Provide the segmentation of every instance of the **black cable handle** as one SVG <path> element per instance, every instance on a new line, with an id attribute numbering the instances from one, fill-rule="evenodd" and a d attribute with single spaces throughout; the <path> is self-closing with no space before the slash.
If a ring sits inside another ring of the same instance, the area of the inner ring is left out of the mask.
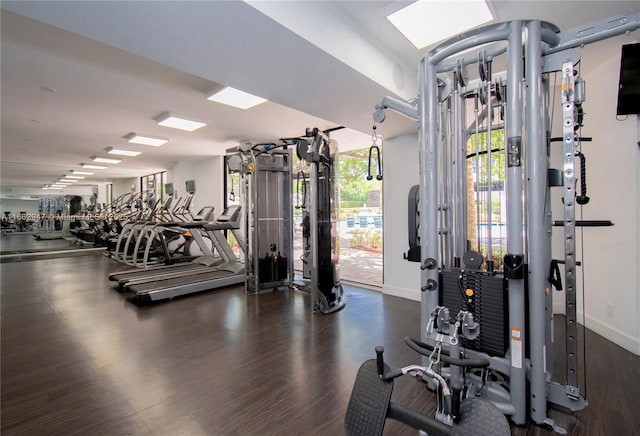
<path id="1" fill-rule="evenodd" d="M 581 152 L 576 153 L 580 161 L 580 194 L 576 198 L 576 202 L 580 205 L 587 205 L 590 199 L 587 195 L 586 170 L 586 159 L 585 155 Z"/>
<path id="2" fill-rule="evenodd" d="M 368 173 L 366 179 L 369 181 L 373 180 L 373 177 L 371 173 L 371 164 L 373 151 L 377 152 L 376 153 L 377 171 L 376 180 L 382 180 L 383 178 L 381 164 L 380 154 L 380 150 L 378 146 L 374 144 L 370 147 L 368 157 Z"/>

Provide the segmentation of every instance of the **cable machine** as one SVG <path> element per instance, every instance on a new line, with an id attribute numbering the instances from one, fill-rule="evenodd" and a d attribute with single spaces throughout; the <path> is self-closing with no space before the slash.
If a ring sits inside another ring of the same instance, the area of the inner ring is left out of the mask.
<path id="1" fill-rule="evenodd" d="M 576 261 L 575 226 L 594 224 L 575 221 L 575 204 L 586 204 L 586 191 L 576 194 L 576 157 L 580 158 L 575 126 L 581 123 L 580 105 L 584 97 L 584 82 L 577 78 L 574 69 L 580 58 L 578 47 L 640 28 L 640 11 L 626 16 L 609 18 L 562 33 L 551 23 L 533 20 L 491 24 L 448 39 L 429 51 L 419 64 L 419 98 L 416 106 L 387 96 L 375 107 L 374 122 L 384 122 L 385 109 L 393 109 L 419 122 L 420 187 L 412 190 L 409 209 L 414 228 L 409 230 L 413 246 L 411 257 L 421 263 L 421 348 L 425 367 L 434 368 L 463 399 L 478 396 L 489 400 L 516 424 L 525 424 L 528 419 L 565 433 L 546 413 L 549 402 L 577 412 L 587 406 L 578 386 L 578 360 L 576 302 Z M 554 224 L 562 228 L 564 244 L 563 263 L 566 294 L 566 378 L 563 383 L 554 380 L 552 326 L 552 285 L 558 281 L 552 275 L 551 232 Z M 486 132 L 484 151 L 476 147 L 470 157 L 476 165 L 476 191 L 485 182 L 482 207 L 475 210 L 475 222 L 486 221 L 487 226 L 475 249 L 471 249 L 468 222 L 473 219 L 467 209 L 467 141 L 473 135 Z M 496 257 L 492 231 L 492 168 L 499 154 L 505 158 L 506 254 Z M 550 95 L 549 74 L 560 74 L 561 82 L 558 103 L 562 108 L 562 170 L 549 169 Z M 551 222 L 550 188 L 562 185 L 564 217 L 561 224 Z M 504 149 L 494 148 L 492 132 L 504 128 Z M 492 73 L 492 62 L 506 55 L 506 72 Z M 469 369 L 463 362 L 469 359 L 486 362 L 486 368 Z M 452 417 L 438 409 L 435 418 L 445 423 Z M 459 362 L 451 365 L 440 363 L 440 354 Z M 469 79 L 468 68 L 476 66 L 478 78 Z M 468 115 L 473 116 L 473 124 L 467 126 Z M 481 167 L 487 180 L 479 180 Z M 432 385 L 434 377 L 424 379 Z"/>
<path id="2" fill-rule="evenodd" d="M 304 197 L 302 210 L 303 218 L 303 274 L 304 282 L 297 287 L 302 290 L 310 290 L 312 310 L 326 314 L 335 312 L 345 307 L 346 301 L 340 279 L 337 219 L 338 192 L 336 188 L 337 166 L 337 143 L 328 136 L 333 129 L 324 131 L 314 128 L 307 130 L 303 137 L 283 140 L 296 145 L 296 152 L 299 159 L 308 165 L 308 172 L 303 172 Z"/>
<path id="3" fill-rule="evenodd" d="M 227 165 L 229 172 L 241 174 L 241 193 L 244 204 L 244 223 L 247 236 L 245 253 L 247 253 L 245 289 L 247 293 L 255 293 L 265 288 L 277 288 L 281 286 L 291 288 L 293 279 L 293 220 L 291 188 L 292 184 L 292 152 L 286 144 L 246 144 L 227 150 Z"/>

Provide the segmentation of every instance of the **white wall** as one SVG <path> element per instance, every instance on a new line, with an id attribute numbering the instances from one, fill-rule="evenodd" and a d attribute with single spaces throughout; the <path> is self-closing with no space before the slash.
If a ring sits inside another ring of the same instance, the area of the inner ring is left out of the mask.
<path id="1" fill-rule="evenodd" d="M 107 185 L 110 183 L 98 183 L 97 186 L 98 189 L 97 200 L 96 200 L 98 204 L 109 203 L 111 199 L 107 199 Z"/>
<path id="2" fill-rule="evenodd" d="M 384 235 L 384 276 L 383 293 L 402 297 L 419 301 L 421 297 L 420 286 L 420 274 L 419 263 L 404 260 L 403 255 L 408 249 L 408 215 L 407 198 L 409 190 L 412 186 L 419 183 L 418 150 L 418 133 L 414 135 L 404 135 L 385 141 L 383 155 Z M 380 125 L 380 132 L 384 135 L 384 125 Z"/>
<path id="3" fill-rule="evenodd" d="M 580 259 L 584 263 L 585 323 L 587 327 L 632 352 L 640 355 L 640 312 L 638 266 L 640 261 L 639 250 L 639 232 L 640 160 L 638 121 L 636 116 L 616 118 L 617 91 L 620 60 L 619 50 L 609 52 L 596 63 L 588 56 L 599 49 L 596 44 L 582 50 L 582 75 L 586 82 L 585 118 L 581 136 L 593 137 L 593 143 L 584 143 L 582 148 L 587 160 L 587 185 L 590 202 L 582 208 L 582 220 L 612 220 L 615 227 L 583 228 L 584 246 L 584 258 Z M 554 228 L 553 237 L 554 258 L 561 258 L 563 254 L 563 234 L 560 228 Z M 560 189 L 555 188 L 552 208 L 554 220 L 562 220 L 563 214 Z M 564 293 L 554 292 L 554 313 L 564 313 Z M 552 149 L 552 167 L 562 168 L 560 147 L 557 143 Z M 560 118 L 556 117 L 552 136 L 562 136 Z M 582 252 L 580 228 L 576 228 L 577 253 Z M 578 296 L 578 315 L 582 320 L 582 297 Z M 581 270 L 578 270 L 579 283 L 578 292 L 582 290 Z M 556 103 L 556 115 L 562 109 Z M 632 43 L 623 37 L 621 43 Z M 577 220 L 581 212 L 577 209 Z"/>
<path id="4" fill-rule="evenodd" d="M 195 180 L 196 184 L 196 191 L 192 211 L 196 213 L 205 206 L 214 206 L 216 215 L 222 212 L 223 204 L 223 179 L 224 175 L 223 166 L 223 156 L 215 156 L 201 161 L 193 162 L 184 161 L 174 162 L 172 166 L 167 173 L 168 182 L 174 183 L 174 189 L 179 197 L 186 196 L 185 182 L 188 180 Z"/>
<path id="5" fill-rule="evenodd" d="M 206 206 L 214 206 L 216 216 L 222 212 L 224 197 L 223 189 L 224 185 L 224 181 L 223 156 L 217 156 L 205 160 L 199 161 L 193 164 L 194 174 L 196 182 L 196 195 L 194 205 L 195 212 Z"/>
<path id="6" fill-rule="evenodd" d="M 131 186 L 134 186 L 136 192 L 140 190 L 140 178 L 132 178 L 114 179 L 112 183 L 113 189 L 113 197 L 114 199 L 124 194 L 131 192 Z"/>

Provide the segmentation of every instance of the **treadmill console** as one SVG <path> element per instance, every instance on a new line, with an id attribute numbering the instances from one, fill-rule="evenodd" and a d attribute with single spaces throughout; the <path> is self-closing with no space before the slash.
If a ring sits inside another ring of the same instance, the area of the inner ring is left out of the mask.
<path id="1" fill-rule="evenodd" d="M 228 207 L 223 211 L 221 215 L 218 216 L 216 220 L 216 224 L 223 224 L 237 221 L 239 217 L 241 209 L 241 206 L 237 205 L 233 205 Z"/>

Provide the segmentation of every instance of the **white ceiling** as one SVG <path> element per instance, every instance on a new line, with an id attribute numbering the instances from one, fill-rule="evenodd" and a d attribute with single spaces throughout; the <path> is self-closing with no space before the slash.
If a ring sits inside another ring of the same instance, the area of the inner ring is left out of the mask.
<path id="1" fill-rule="evenodd" d="M 223 153 L 226 148 L 244 140 L 270 141 L 302 134 L 306 127 L 326 128 L 343 125 L 351 129 L 335 134 L 342 147 L 351 148 L 369 146 L 373 106 L 388 94 L 407 99 L 416 96 L 416 68 L 421 54 L 386 21 L 384 10 L 389 2 L 372 1 L 266 2 L 39 2 L 1 2 L 1 150 L 0 184 L 4 187 L 43 187 L 97 155 L 105 156 L 105 147 L 128 148 L 144 152 L 85 180 L 89 184 L 116 178 L 140 176 L 171 167 L 178 160 L 196 160 Z M 598 1 L 491 1 L 491 5 L 499 20 L 536 18 L 546 20 L 566 29 L 619 13 L 638 10 L 638 2 Z M 266 103 L 245 111 L 206 101 L 207 92 L 230 85 L 270 100 Z M 165 110 L 208 121 L 208 126 L 191 133 L 157 126 L 152 118 Z M 415 129 L 415 123 L 392 113 L 378 131 L 388 138 Z M 158 148 L 128 144 L 122 137 L 133 131 L 171 138 L 168 144 Z"/>

